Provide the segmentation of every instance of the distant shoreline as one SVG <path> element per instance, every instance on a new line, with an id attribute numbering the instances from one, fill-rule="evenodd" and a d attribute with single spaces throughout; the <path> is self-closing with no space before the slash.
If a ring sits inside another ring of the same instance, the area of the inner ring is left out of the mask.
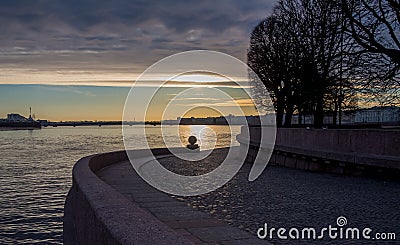
<path id="1" fill-rule="evenodd" d="M 23 130 L 39 130 L 42 128 L 32 127 L 0 127 L 0 131 L 8 131 Z"/>
<path id="2" fill-rule="evenodd" d="M 39 122 L 33 121 L 3 121 L 1 122 L 0 123 L 0 130 L 4 131 L 7 130 L 18 130 L 37 129 L 41 129 L 41 125 Z"/>

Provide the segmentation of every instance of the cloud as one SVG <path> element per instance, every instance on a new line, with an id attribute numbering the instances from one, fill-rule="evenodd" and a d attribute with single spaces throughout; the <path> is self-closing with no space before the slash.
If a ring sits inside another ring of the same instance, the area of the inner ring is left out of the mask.
<path id="1" fill-rule="evenodd" d="M 46 91 L 52 91 L 68 93 L 73 93 L 81 95 L 90 96 L 96 96 L 93 92 L 87 91 L 83 91 L 78 88 L 79 87 L 67 86 L 44 86 L 40 85 L 39 89 Z"/>
<path id="2" fill-rule="evenodd" d="M 251 99 L 241 100 L 224 101 L 218 102 L 213 101 L 209 102 L 198 102 L 203 100 L 199 100 L 195 102 L 196 107 L 249 107 L 254 108 L 255 104 Z M 182 100 L 182 102 L 174 103 L 175 106 L 187 107 L 191 107 L 192 105 L 190 101 L 192 100 L 188 99 L 186 100 Z M 206 101 L 208 100 L 204 99 L 203 101 Z"/>
<path id="3" fill-rule="evenodd" d="M 101 71 L 131 66 L 130 73 L 140 73 L 148 66 L 160 59 L 177 52 L 195 49 L 207 49 L 225 52 L 244 60 L 248 43 L 248 37 L 255 25 L 265 17 L 272 8 L 276 0 L 251 0 L 247 1 L 235 0 L 203 1 L 179 0 L 175 1 L 169 0 L 158 1 L 154 0 L 116 0 L 112 1 L 102 0 L 70 0 L 66 1 L 50 0 L 19 0 L 17 1 L 2 1 L 0 11 L 0 64 L 13 69 L 20 69 L 57 70 L 61 68 L 69 70 L 84 70 L 91 69 Z"/>

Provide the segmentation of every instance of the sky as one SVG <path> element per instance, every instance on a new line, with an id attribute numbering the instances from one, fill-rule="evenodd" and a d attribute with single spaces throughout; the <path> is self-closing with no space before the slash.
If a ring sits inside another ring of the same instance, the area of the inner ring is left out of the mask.
<path id="1" fill-rule="evenodd" d="M 245 62 L 250 33 L 255 26 L 270 13 L 276 0 L 220 0 L 216 1 L 166 0 L 161 1 L 147 0 L 66 0 L 10 0 L 0 2 L 0 118 L 11 112 L 20 113 L 26 116 L 30 105 L 37 118 L 53 120 L 121 120 L 125 99 L 131 85 L 146 68 L 161 59 L 178 52 L 202 49 L 224 52 Z M 159 103 L 167 103 L 168 95 L 165 100 Z M 194 86 L 186 83 L 186 87 Z"/>

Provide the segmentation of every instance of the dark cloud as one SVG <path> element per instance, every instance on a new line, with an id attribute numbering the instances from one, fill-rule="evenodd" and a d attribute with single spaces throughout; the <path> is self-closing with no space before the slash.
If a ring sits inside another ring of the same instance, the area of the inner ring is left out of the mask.
<path id="1" fill-rule="evenodd" d="M 18 0 L 14 1 L 1 1 L 0 16 L 0 61 L 3 65 L 8 61 L 20 67 L 22 62 L 25 66 L 45 65 L 47 60 L 48 66 L 69 66 L 74 67 L 74 62 L 80 59 L 79 66 L 99 66 L 107 60 L 111 60 L 115 66 L 128 62 L 133 63 L 140 63 L 146 66 L 165 56 L 176 52 L 193 49 L 211 49 L 225 52 L 243 59 L 247 48 L 248 36 L 255 25 L 271 10 L 275 0 L 232 0 L 204 1 L 182 0 L 173 1 L 169 0 L 112 0 Z M 15 63 L 21 56 L 36 55 L 37 62 L 30 63 L 32 59 Z"/>

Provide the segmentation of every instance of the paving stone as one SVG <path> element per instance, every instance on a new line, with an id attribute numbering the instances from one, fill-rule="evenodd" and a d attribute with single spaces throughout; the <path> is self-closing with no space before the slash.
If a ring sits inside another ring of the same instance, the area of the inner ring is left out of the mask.
<path id="1" fill-rule="evenodd" d="M 159 219 L 164 222 L 171 221 L 176 221 L 191 220 L 208 218 L 210 217 L 206 214 L 199 211 L 198 211 L 192 210 L 194 211 L 178 212 L 172 211 L 167 213 L 165 212 L 150 212 Z"/>
<path id="2" fill-rule="evenodd" d="M 249 239 L 232 240 L 226 241 L 221 241 L 220 244 L 225 245 L 260 245 L 271 245 L 273 244 L 267 241 L 255 238 L 251 238 Z"/>
<path id="3" fill-rule="evenodd" d="M 170 196 L 164 193 L 154 191 L 150 192 L 132 191 L 130 191 L 126 193 L 128 193 L 134 198 L 162 198 L 166 197 L 171 198 Z"/>
<path id="4" fill-rule="evenodd" d="M 139 205 L 142 207 L 146 208 L 159 207 L 172 207 L 187 206 L 187 204 L 182 202 L 178 202 L 174 200 L 170 200 L 172 201 L 155 202 L 140 203 Z"/>
<path id="5" fill-rule="evenodd" d="M 217 226 L 219 227 L 215 227 L 193 228 L 188 228 L 187 230 L 194 235 L 202 240 L 206 242 L 220 241 L 233 240 L 239 239 L 254 238 L 254 237 L 250 235 L 250 234 L 240 230 L 237 228 L 229 226 Z"/>
<path id="6" fill-rule="evenodd" d="M 180 221 L 171 221 L 165 223 L 172 228 L 192 228 L 207 227 L 226 226 L 226 223 L 217 219 L 209 217 L 205 219 L 190 220 Z"/>
<path id="7" fill-rule="evenodd" d="M 192 208 L 188 206 L 172 206 L 174 207 L 168 206 L 170 207 L 151 207 L 147 208 L 150 212 L 159 213 L 167 213 L 184 212 L 188 212 L 197 211 Z"/>
<path id="8" fill-rule="evenodd" d="M 172 200 L 170 199 L 172 198 L 167 196 L 151 197 L 140 197 L 132 196 L 135 202 L 141 203 L 158 202 L 164 202 Z"/>

